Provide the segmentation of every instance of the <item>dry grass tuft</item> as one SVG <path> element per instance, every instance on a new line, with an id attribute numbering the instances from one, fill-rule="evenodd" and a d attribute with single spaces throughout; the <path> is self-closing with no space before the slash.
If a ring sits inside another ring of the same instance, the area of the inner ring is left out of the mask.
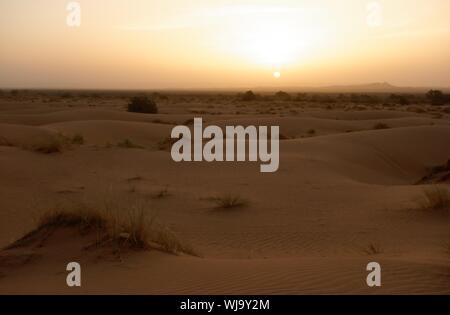
<path id="1" fill-rule="evenodd" d="M 106 221 L 104 217 L 99 213 L 83 207 L 74 209 L 76 211 L 59 211 L 53 209 L 44 213 L 38 220 L 38 229 L 46 228 L 61 227 L 77 227 L 83 230 L 98 229 L 103 229 L 106 225 Z"/>
<path id="2" fill-rule="evenodd" d="M 444 249 L 446 254 L 450 254 L 450 241 L 445 244 L 444 245 Z"/>
<path id="3" fill-rule="evenodd" d="M 448 160 L 445 164 L 441 165 L 437 165 L 430 168 L 429 167 L 428 173 L 420 179 L 416 184 L 433 183 L 445 182 L 450 181 L 450 160 Z"/>
<path id="4" fill-rule="evenodd" d="M 135 177 L 131 177 L 127 179 L 128 182 L 141 181 L 145 179 L 141 176 L 133 176 Z"/>
<path id="5" fill-rule="evenodd" d="M 62 152 L 65 148 L 69 148 L 73 145 L 80 145 L 84 144 L 84 137 L 80 134 L 76 134 L 72 136 L 67 136 L 59 133 L 54 135 L 48 139 L 41 139 L 36 143 L 29 146 L 23 146 L 23 149 L 27 149 L 36 152 L 46 154 L 58 153 Z"/>
<path id="6" fill-rule="evenodd" d="M 1 136 L 0 137 L 0 146 L 12 146 L 14 145 L 5 138 L 6 137 Z"/>
<path id="7" fill-rule="evenodd" d="M 189 118 L 191 119 L 188 119 L 182 123 L 182 124 L 187 126 L 195 124 L 194 123 L 194 118 Z"/>
<path id="8" fill-rule="evenodd" d="M 179 139 L 176 138 L 174 139 L 170 137 L 168 137 L 158 142 L 157 146 L 158 150 L 163 151 L 170 151 L 173 144 L 177 142 Z"/>
<path id="9" fill-rule="evenodd" d="M 74 135 L 70 138 L 71 145 L 72 144 L 77 145 L 81 145 L 85 143 L 84 137 L 80 134 L 76 134 Z"/>
<path id="10" fill-rule="evenodd" d="M 390 128 L 387 124 L 379 122 L 380 123 L 376 123 L 373 127 L 373 129 L 377 130 L 388 129 Z"/>
<path id="11" fill-rule="evenodd" d="M 379 244 L 375 243 L 369 243 L 369 245 L 363 250 L 366 254 L 370 255 L 374 255 L 381 254 L 383 252 L 381 246 Z"/>
<path id="12" fill-rule="evenodd" d="M 54 231 L 59 228 L 77 228 L 81 233 L 94 232 L 98 235 L 97 241 L 86 248 L 100 247 L 110 245 L 131 249 L 142 250 L 158 249 L 173 254 L 183 253 L 198 256 L 192 248 L 179 240 L 173 232 L 157 220 L 148 207 L 148 204 L 144 201 L 131 200 L 124 203 L 113 199 L 109 199 L 99 206 L 90 206 L 81 203 L 77 204 L 61 205 L 45 212 L 39 217 L 36 229 L 8 247 L 13 248 L 26 246 L 35 241 L 39 241 L 38 236 L 44 234 L 46 239 Z"/>
<path id="13" fill-rule="evenodd" d="M 154 194 L 152 197 L 156 199 L 162 199 L 167 197 L 171 195 L 170 194 L 168 187 L 167 186 L 163 188 Z"/>
<path id="14" fill-rule="evenodd" d="M 193 247 L 188 244 L 180 242 L 178 238 L 175 233 L 168 228 L 164 226 L 159 226 L 153 231 L 152 235 L 151 242 L 154 243 L 162 249 L 163 251 L 174 254 L 183 253 L 193 256 L 200 256 L 193 248 Z"/>
<path id="15" fill-rule="evenodd" d="M 52 137 L 51 139 L 45 140 L 35 144 L 31 145 L 30 149 L 33 151 L 40 153 L 47 154 L 58 153 L 62 152 L 65 142 L 62 138 L 58 136 L 59 137 Z"/>
<path id="16" fill-rule="evenodd" d="M 432 210 L 433 211 L 440 211 L 450 213 L 450 194 L 449 190 L 445 187 L 440 186 L 436 185 L 433 185 L 424 189 L 424 197 L 420 201 L 422 211 L 423 210 L 428 211 Z"/>
<path id="17" fill-rule="evenodd" d="M 131 148 L 142 149 L 145 147 L 136 144 L 132 142 L 132 141 L 128 139 L 124 139 L 124 140 L 118 143 L 117 144 L 118 147 L 123 148 Z"/>
<path id="18" fill-rule="evenodd" d="M 280 141 L 283 140 L 287 140 L 292 139 L 291 137 L 280 133 L 279 135 L 279 139 Z"/>
<path id="19" fill-rule="evenodd" d="M 238 195 L 230 194 L 224 194 L 226 195 L 210 198 L 211 202 L 212 201 L 216 204 L 218 209 L 232 209 L 241 208 L 245 207 L 249 205 L 249 200 L 245 199 Z"/>
<path id="20" fill-rule="evenodd" d="M 426 109 L 423 108 L 418 106 L 409 106 L 407 109 L 407 111 L 417 113 L 425 113 L 427 112 Z"/>

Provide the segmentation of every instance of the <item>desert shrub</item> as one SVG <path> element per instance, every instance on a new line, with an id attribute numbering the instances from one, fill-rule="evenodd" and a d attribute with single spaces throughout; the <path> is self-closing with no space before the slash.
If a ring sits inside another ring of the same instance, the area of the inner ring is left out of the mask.
<path id="1" fill-rule="evenodd" d="M 377 130 L 384 129 L 388 129 L 390 128 L 387 124 L 383 123 L 379 122 L 381 123 L 376 123 L 373 127 L 373 129 Z"/>
<path id="2" fill-rule="evenodd" d="M 133 97 L 128 105 L 128 112 L 145 113 L 157 113 L 158 109 L 156 103 L 152 100 L 147 97 L 144 96 L 140 97 Z"/>
<path id="3" fill-rule="evenodd" d="M 31 145 L 30 149 L 33 151 L 40 153 L 47 154 L 58 153 L 62 152 L 64 145 L 64 139 L 55 136 L 49 139 L 43 140 L 35 144 Z"/>
<path id="4" fill-rule="evenodd" d="M 275 95 L 275 99 L 281 101 L 289 101 L 291 100 L 291 96 L 287 93 L 283 91 L 278 91 Z"/>
<path id="5" fill-rule="evenodd" d="M 381 103 L 381 100 L 379 96 L 372 94 L 364 94 L 350 93 L 352 94 L 344 95 L 342 94 L 338 96 L 337 101 L 342 101 L 340 102 L 348 101 L 352 103 L 357 103 L 371 105 L 377 104 Z"/>
<path id="6" fill-rule="evenodd" d="M 70 142 L 73 144 L 80 145 L 84 144 L 84 137 L 80 134 L 76 134 L 71 137 Z"/>
<path id="7" fill-rule="evenodd" d="M 410 103 L 407 97 L 403 95 L 396 94 L 392 94 L 389 96 L 389 100 L 395 104 L 404 105 L 409 105 Z"/>
<path id="8" fill-rule="evenodd" d="M 411 112 L 420 113 L 426 113 L 426 110 L 424 108 L 417 106 L 409 106 L 407 109 L 407 111 Z"/>
<path id="9" fill-rule="evenodd" d="M 246 92 L 239 98 L 243 101 L 255 101 L 257 98 L 257 96 L 253 93 L 254 92 L 250 90 Z"/>
<path id="10" fill-rule="evenodd" d="M 320 93 L 316 94 L 312 94 L 308 100 L 314 103 L 334 103 L 335 101 L 335 100 L 331 95 L 323 93 Z"/>
<path id="11" fill-rule="evenodd" d="M 72 96 L 73 95 L 69 92 L 62 92 L 60 95 L 61 98 L 71 98 Z"/>
<path id="12" fill-rule="evenodd" d="M 166 95 L 162 94 L 158 92 L 154 92 L 152 95 L 153 99 L 157 99 L 165 101 L 168 101 L 169 99 L 170 98 Z"/>
<path id="13" fill-rule="evenodd" d="M 141 149 L 145 147 L 138 145 L 134 143 L 130 140 L 129 139 L 125 139 L 116 144 L 118 147 L 123 148 L 137 148 Z"/>
<path id="14" fill-rule="evenodd" d="M 33 143 L 29 144 L 19 144 L 10 142 L 5 138 L 0 136 L 0 145 L 7 146 L 15 146 L 25 150 L 33 151 L 39 153 L 46 154 L 59 153 L 63 151 L 64 149 L 69 148 L 71 144 L 81 144 L 85 141 L 81 135 L 74 135 L 72 138 L 59 133 L 52 135 L 48 137 L 38 137 Z"/>
<path id="15" fill-rule="evenodd" d="M 294 99 L 295 102 L 301 102 L 306 101 L 308 97 L 307 93 L 298 93 L 296 97 Z"/>
<path id="16" fill-rule="evenodd" d="M 438 90 L 431 90 L 426 93 L 426 97 L 429 101 L 431 105 L 443 105 L 446 103 L 447 99 L 447 97 L 442 91 Z"/>
<path id="17" fill-rule="evenodd" d="M 265 96 L 261 96 L 259 99 L 264 102 L 273 102 L 275 100 L 273 96 L 269 95 L 263 95 Z"/>
<path id="18" fill-rule="evenodd" d="M 359 102 L 362 103 L 371 105 L 380 103 L 381 101 L 378 96 L 374 95 L 362 94 L 359 97 Z"/>
<path id="19" fill-rule="evenodd" d="M 363 105 L 356 105 L 349 107 L 349 110 L 356 111 L 362 111 L 367 110 L 367 107 Z"/>
<path id="20" fill-rule="evenodd" d="M 355 103 L 359 103 L 360 101 L 360 95 L 358 94 L 352 93 L 349 98 L 350 100 L 350 102 Z"/>

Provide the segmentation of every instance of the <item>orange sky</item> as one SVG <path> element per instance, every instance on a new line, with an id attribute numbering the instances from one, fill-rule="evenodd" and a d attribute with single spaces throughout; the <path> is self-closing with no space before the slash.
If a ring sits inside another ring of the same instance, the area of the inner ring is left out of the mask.
<path id="1" fill-rule="evenodd" d="M 220 88 L 276 86 L 313 86 L 343 84 L 355 84 L 386 81 L 396 85 L 411 86 L 450 86 L 450 0 L 395 0 L 371 1 L 355 0 L 277 1 L 163 0 L 81 0 L 81 27 L 69 27 L 66 22 L 68 0 L 0 0 L 0 87 L 34 88 L 118 88 L 122 89 L 183 88 Z M 275 72 L 281 73 L 279 79 L 274 76 Z"/>

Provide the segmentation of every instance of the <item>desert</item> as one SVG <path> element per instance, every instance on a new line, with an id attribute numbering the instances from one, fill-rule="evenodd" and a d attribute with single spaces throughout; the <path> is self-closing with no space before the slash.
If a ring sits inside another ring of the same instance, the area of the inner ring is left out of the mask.
<path id="1" fill-rule="evenodd" d="M 316 309 L 341 303 L 347 310 L 371 310 L 384 301 L 400 302 L 401 307 L 424 302 L 426 311 L 435 308 L 450 295 L 450 25 L 448 0 L 301 0 L 107 0 L 53 0 L 49 1 L 1 0 L 0 5 L 0 300 L 16 305 L 34 305 L 40 309 L 72 310 L 68 305 L 81 306 L 95 295 L 125 295 L 120 297 L 99 297 L 101 310 L 127 300 L 123 313 L 137 308 L 140 301 L 152 313 L 159 305 L 165 311 L 186 309 L 224 311 L 225 300 L 234 311 L 250 310 L 252 301 L 280 314 L 304 310 L 309 303 Z M 372 295 L 377 297 L 337 297 L 327 295 Z M 58 299 L 41 295 L 76 295 Z M 398 299 L 382 295 L 414 295 Z M 419 300 L 415 295 L 438 295 Z M 36 306 L 46 299 L 50 307 Z"/>
<path id="2" fill-rule="evenodd" d="M 335 102 L 327 104 L 306 101 L 244 102 L 236 92 L 219 97 L 209 94 L 189 95 L 169 94 L 160 100 L 151 93 L 146 94 L 158 104 L 158 113 L 152 114 L 127 112 L 128 94 L 98 92 L 94 98 L 84 91 L 62 98 L 58 92 L 20 91 L 18 96 L 3 95 L 0 103 L 1 177 L 0 291 L 4 294 L 45 293 L 70 294 L 86 293 L 201 294 L 284 294 L 351 293 L 355 294 L 404 293 L 449 294 L 450 242 L 447 162 L 450 156 L 450 118 L 447 107 L 424 104 L 376 106 Z M 249 162 L 173 162 L 167 141 L 173 127 L 185 124 L 192 128 L 192 119 L 201 115 L 205 125 L 280 125 L 280 169 L 273 173 L 260 173 L 259 165 Z M 82 269 L 82 286 L 74 289 L 66 285 L 66 264 L 79 261 Z M 380 262 L 383 274 L 381 287 L 371 288 L 366 285 L 367 263 Z M 116 221 L 118 232 L 103 232 L 109 221 Z M 419 183 L 421 179 L 432 174 L 435 169 L 443 176 Z M 113 219 L 98 209 L 117 213 Z M 410 111 L 416 107 L 422 108 L 423 112 Z"/>

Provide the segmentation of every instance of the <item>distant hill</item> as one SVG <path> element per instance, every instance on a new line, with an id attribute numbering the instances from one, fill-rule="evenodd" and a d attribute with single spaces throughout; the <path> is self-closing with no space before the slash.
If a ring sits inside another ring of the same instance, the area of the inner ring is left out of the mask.
<path id="1" fill-rule="evenodd" d="M 408 87 L 400 87 L 392 85 L 386 82 L 380 83 L 375 83 L 356 85 L 341 85 L 343 86 L 336 85 L 334 86 L 320 87 L 316 89 L 326 92 L 350 92 L 359 93 L 363 92 L 372 93 L 399 93 L 401 92 L 406 93 L 410 93 L 426 91 L 427 89 L 416 88 Z"/>
<path id="2" fill-rule="evenodd" d="M 389 83 L 385 82 L 377 82 L 375 83 L 364 84 L 356 85 L 338 85 L 318 87 L 283 87 L 285 88 L 278 87 L 256 88 L 253 90 L 263 92 L 267 91 L 282 90 L 288 92 L 312 92 L 321 93 L 319 92 L 328 93 L 425 93 L 431 89 L 438 89 L 446 92 L 450 91 L 450 88 L 434 87 L 405 87 L 395 86 Z"/>

